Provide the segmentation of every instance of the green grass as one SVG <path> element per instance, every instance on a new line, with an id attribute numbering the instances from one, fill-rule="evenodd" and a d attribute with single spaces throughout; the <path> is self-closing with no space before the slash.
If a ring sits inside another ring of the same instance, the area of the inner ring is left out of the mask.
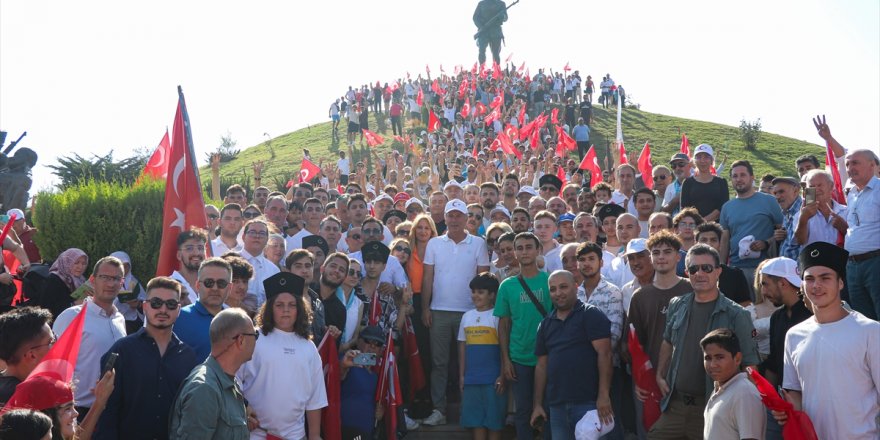
<path id="1" fill-rule="evenodd" d="M 795 174 L 794 159 L 802 154 L 811 153 L 821 158 L 824 150 L 818 145 L 770 133 L 764 132 L 755 150 L 749 151 L 743 147 L 738 127 L 647 112 L 632 108 L 625 108 L 622 115 L 623 133 L 627 150 L 634 162 L 646 141 L 650 142 L 654 164 L 667 163 L 672 154 L 679 150 L 682 132 L 687 134 L 692 149 L 703 142 L 713 146 L 718 163 L 726 154 L 724 177 L 733 161 L 747 158 L 753 165 L 756 177 L 769 173 L 779 176 Z M 318 124 L 292 132 L 243 150 L 236 159 L 221 165 L 221 178 L 244 182 L 252 177 L 252 162 L 264 160 L 263 184 L 271 187 L 286 181 L 298 172 L 303 155 L 302 148 L 308 149 L 314 162 L 321 158 L 336 163 L 338 148 L 345 148 L 345 121 L 340 121 L 340 142 L 333 141 L 330 122 Z M 606 145 L 611 145 L 616 133 L 616 109 L 605 110 L 595 106 L 591 138 L 601 162 L 606 156 Z M 370 128 L 384 137 L 386 142 L 377 147 L 380 155 L 392 147 L 393 140 L 390 127 L 383 124 L 377 127 L 376 115 L 371 113 Z M 206 167 L 201 170 L 203 183 L 210 180 L 210 170 Z M 365 149 L 359 152 L 356 144 L 356 158 L 365 153 Z"/>

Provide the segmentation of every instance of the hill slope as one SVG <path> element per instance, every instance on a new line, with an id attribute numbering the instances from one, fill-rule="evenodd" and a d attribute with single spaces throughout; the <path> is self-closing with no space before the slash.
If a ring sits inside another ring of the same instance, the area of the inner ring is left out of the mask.
<path id="1" fill-rule="evenodd" d="M 650 142 L 654 165 L 666 163 L 672 155 L 679 150 L 682 132 L 688 136 L 692 149 L 701 143 L 708 143 L 715 149 L 717 164 L 726 156 L 726 166 L 739 159 L 748 159 L 753 164 L 757 178 L 766 173 L 777 175 L 795 175 L 794 159 L 802 154 L 811 153 L 821 158 L 824 150 L 818 145 L 770 133 L 763 132 L 756 150 L 748 151 L 743 147 L 738 127 L 670 116 L 642 111 L 634 108 L 625 108 L 622 115 L 623 133 L 627 150 L 634 161 L 645 142 Z M 221 165 L 221 181 L 246 182 L 252 175 L 252 162 L 264 160 L 263 184 L 271 187 L 281 185 L 298 172 L 304 148 L 310 151 L 312 159 L 317 163 L 320 158 L 335 162 L 340 147 L 345 149 L 344 131 L 346 126 L 343 120 L 340 124 L 341 143 L 331 137 L 331 122 L 322 123 L 282 135 L 242 151 L 236 159 Z M 605 110 L 595 106 L 591 140 L 596 147 L 601 163 L 614 138 L 616 129 L 616 109 Z M 378 128 L 375 114 L 370 115 L 370 128 L 385 137 L 385 142 L 379 148 L 380 153 L 392 147 L 392 137 L 390 127 L 383 123 Z M 205 168 L 201 169 L 203 182 L 210 182 L 210 170 Z"/>

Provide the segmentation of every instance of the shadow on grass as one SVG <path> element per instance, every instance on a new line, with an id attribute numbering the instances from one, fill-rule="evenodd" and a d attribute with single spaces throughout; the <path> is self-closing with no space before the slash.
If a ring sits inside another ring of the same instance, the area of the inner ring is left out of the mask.
<path id="1" fill-rule="evenodd" d="M 757 149 L 748 151 L 758 160 L 765 164 L 777 169 L 784 169 L 788 166 L 784 162 L 762 150 Z"/>

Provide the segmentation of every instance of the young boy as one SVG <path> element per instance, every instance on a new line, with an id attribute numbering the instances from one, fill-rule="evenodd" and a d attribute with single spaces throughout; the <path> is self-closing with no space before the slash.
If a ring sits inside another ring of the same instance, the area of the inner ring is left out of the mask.
<path id="1" fill-rule="evenodd" d="M 610 202 L 613 189 L 610 184 L 603 182 L 599 182 L 593 189 L 597 202 L 606 203 L 606 204 Z"/>
<path id="2" fill-rule="evenodd" d="M 498 277 L 488 272 L 484 272 L 473 278 L 469 285 L 472 292 L 471 298 L 476 308 L 465 313 L 462 317 L 458 335 L 459 347 L 460 383 L 462 387 L 461 425 L 473 429 L 474 439 L 500 440 L 506 414 L 507 403 L 504 380 L 501 370 L 501 355 L 498 334 L 498 318 L 494 316 L 494 305 L 499 286 Z"/>
<path id="3" fill-rule="evenodd" d="M 758 390 L 749 380 L 746 373 L 740 371 L 742 359 L 740 344 L 735 333 L 725 327 L 709 332 L 700 342 L 704 355 L 704 368 L 716 385 L 704 411 L 704 439 L 765 439 L 766 415 Z"/>

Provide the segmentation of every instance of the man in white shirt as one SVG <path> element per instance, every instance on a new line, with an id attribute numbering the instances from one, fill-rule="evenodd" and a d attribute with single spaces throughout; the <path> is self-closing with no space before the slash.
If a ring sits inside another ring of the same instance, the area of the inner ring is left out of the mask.
<path id="1" fill-rule="evenodd" d="M 675 153 L 672 157 L 669 163 L 674 177 L 673 181 L 667 186 L 663 199 L 663 211 L 669 213 L 674 216 L 680 211 L 680 195 L 683 182 L 692 175 L 692 168 L 693 164 L 687 154 L 683 153 Z"/>
<path id="2" fill-rule="evenodd" d="M 846 310 L 841 301 L 839 292 L 843 289 L 849 252 L 827 242 L 816 242 L 803 248 L 798 259 L 798 271 L 803 277 L 802 289 L 812 305 L 814 315 L 789 329 L 785 339 L 783 388 L 787 390 L 785 397 L 798 410 L 803 409 L 812 421 L 818 438 L 873 439 L 880 437 L 880 429 L 876 418 L 880 411 L 880 355 L 880 323 L 867 318 L 859 312 Z M 773 412 L 779 422 L 785 423 L 786 414 Z"/>
<path id="3" fill-rule="evenodd" d="M 262 305 L 266 298 L 263 281 L 276 273 L 280 272 L 279 268 L 262 254 L 268 242 L 268 225 L 264 220 L 258 219 L 252 219 L 244 226 L 244 247 L 240 255 L 253 266 L 254 271 L 254 275 L 248 284 L 247 296 L 245 301 L 250 302 L 255 304 L 257 308 Z"/>
<path id="4" fill-rule="evenodd" d="M 405 271 L 397 258 L 389 255 L 386 267 L 381 274 L 380 279 L 380 290 L 384 293 L 389 294 L 408 283 L 408 279 Z M 366 243 L 372 241 L 383 241 L 382 224 L 376 219 L 372 217 L 368 217 L 363 223 L 360 229 L 360 233 L 362 237 L 362 243 Z M 362 252 L 359 250 L 348 255 L 350 259 L 356 260 L 361 263 L 362 276 L 366 276 L 365 266 L 363 259 Z"/>
<path id="5" fill-rule="evenodd" d="M 195 303 L 198 298 L 195 288 L 198 280 L 198 270 L 206 254 L 206 245 L 208 238 L 207 231 L 197 228 L 193 228 L 179 234 L 177 240 L 178 250 L 177 254 L 178 268 L 169 276 L 181 283 L 186 292 L 186 295 L 182 295 L 181 302 L 184 305 Z"/>
<path id="6" fill-rule="evenodd" d="M 556 215 L 549 211 L 543 210 L 536 214 L 533 223 L 533 229 L 535 234 L 541 242 L 544 255 L 544 265 L 542 270 L 548 273 L 553 273 L 554 271 L 563 269 L 560 255 L 561 247 L 557 241 L 553 238 L 558 228 Z"/>
<path id="7" fill-rule="evenodd" d="M 448 374 L 449 350 L 450 343 L 456 338 L 462 315 L 474 307 L 470 297 L 469 283 L 473 276 L 489 270 L 488 250 L 484 239 L 467 233 L 465 229 L 468 211 L 463 201 L 455 199 L 447 202 L 444 211 L 444 217 L 447 228 L 446 235 L 432 238 L 428 243 L 425 254 L 422 290 L 422 318 L 426 327 L 430 328 L 430 336 L 432 359 L 431 382 L 431 395 L 435 409 L 423 423 L 429 425 L 446 424 L 446 394 Z"/>
<path id="8" fill-rule="evenodd" d="M 644 244 L 646 240 L 640 237 L 641 229 L 638 219 L 633 215 L 629 213 L 623 213 L 616 219 L 617 234 L 616 234 L 621 246 L 626 248 L 627 252 L 615 258 L 611 262 L 611 266 L 608 277 L 611 282 L 617 286 L 623 286 L 634 278 L 628 264 L 627 255 L 629 255 L 629 243 L 634 240 L 641 240 L 638 246 L 643 250 L 647 249 Z"/>
<path id="9" fill-rule="evenodd" d="M 638 215 L 634 195 L 635 176 L 636 172 L 635 168 L 631 165 L 627 164 L 620 164 L 616 170 L 616 177 L 618 188 L 612 193 L 611 202 L 624 207 L 628 212 L 634 215 Z"/>
<path id="10" fill-rule="evenodd" d="M 79 414 L 86 414 L 95 401 L 95 396 L 92 390 L 99 379 L 101 370 L 100 359 L 116 341 L 126 336 L 125 319 L 113 305 L 113 301 L 120 292 L 124 275 L 123 263 L 115 257 L 104 257 L 97 261 L 91 279 L 93 286 L 93 293 L 83 304 L 68 308 L 57 317 L 53 325 L 54 335 L 61 335 L 80 312 L 86 306 L 86 319 L 84 320 L 83 333 L 73 377 L 75 388 L 75 400 Z"/>
<path id="11" fill-rule="evenodd" d="M 239 234 L 243 225 L 242 207 L 236 203 L 229 203 L 224 206 L 220 212 L 220 235 L 215 239 L 211 241 L 212 255 L 220 256 L 230 251 L 239 253 L 242 248 L 242 243 L 239 237 Z"/>
<path id="12" fill-rule="evenodd" d="M 286 238 L 286 245 L 288 250 L 291 250 L 303 248 L 302 243 L 303 238 L 312 235 L 319 235 L 321 221 L 324 217 L 324 207 L 318 198 L 310 198 L 304 201 L 302 219 L 304 223 L 304 228 L 292 236 Z"/>

